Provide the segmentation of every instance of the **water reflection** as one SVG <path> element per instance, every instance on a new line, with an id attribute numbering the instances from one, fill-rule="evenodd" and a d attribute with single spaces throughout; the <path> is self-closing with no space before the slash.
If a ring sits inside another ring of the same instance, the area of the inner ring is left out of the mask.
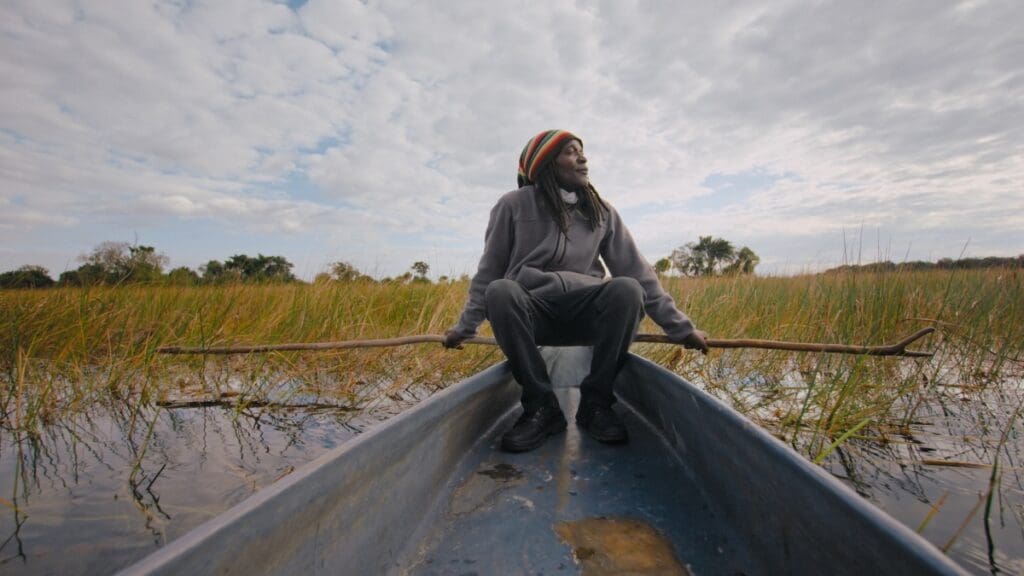
<path id="1" fill-rule="evenodd" d="M 173 409 L 112 406 L 82 412 L 41 428 L 38 435 L 0 433 L 0 494 L 11 496 L 10 500 L 0 498 L 0 573 L 77 574 L 110 573 L 139 559 L 266 486 L 349 439 L 364 428 L 402 410 L 429 393 L 411 390 L 366 403 L 360 412 L 322 407 L 297 409 L 217 406 Z"/>
<path id="2" fill-rule="evenodd" d="M 1020 439 L 1021 421 L 1013 418 L 1024 399 L 1019 383 L 1005 383 L 1002 387 L 979 390 L 950 387 L 937 388 L 928 401 L 920 404 L 911 425 L 888 436 L 883 443 L 876 440 L 851 440 L 835 451 L 826 464 L 829 470 L 888 513 L 922 535 L 972 573 L 1024 574 L 1024 484 L 1022 480 L 1021 457 L 1024 446 Z M 1000 444 L 1004 432 L 1008 433 L 1006 443 Z M 986 514 L 991 489 L 991 506 Z"/>

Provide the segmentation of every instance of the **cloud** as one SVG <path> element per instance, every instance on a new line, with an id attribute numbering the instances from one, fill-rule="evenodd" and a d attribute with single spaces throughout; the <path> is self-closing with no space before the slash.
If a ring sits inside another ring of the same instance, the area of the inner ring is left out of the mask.
<path id="1" fill-rule="evenodd" d="M 724 236 L 758 251 L 768 269 L 774 263 L 832 263 L 842 258 L 845 231 L 875 228 L 917 257 L 948 255 L 966 242 L 987 253 L 1014 254 L 1024 251 L 1021 222 L 1024 158 L 1024 51 L 1014 25 L 1024 13 L 1012 0 L 939 4 L 924 1 L 876 4 L 870 11 L 844 3 L 754 2 L 697 5 L 655 2 L 442 3 L 311 0 L 294 10 L 280 3 L 246 1 L 79 4 L 50 0 L 0 5 L 0 191 L 0 238 L 9 248 L 0 255 L 0 268 L 20 265 L 19 253 L 60 253 L 56 247 L 36 246 L 50 226 L 90 242 L 89 224 L 112 221 L 145 232 L 210 221 L 251 236 L 254 247 L 276 239 L 294 260 L 321 257 L 374 263 L 389 275 L 403 271 L 420 243 L 453 272 L 473 269 L 490 205 L 513 185 L 518 150 L 534 132 L 558 126 L 583 136 L 597 188 L 624 213 L 638 241 L 652 259 L 704 233 Z M 759 173 L 783 177 L 751 186 L 736 198 L 706 185 L 709 176 Z M 297 236 L 325 244 L 295 253 Z M 173 259 L 184 258 L 173 246 L 161 246 Z M 226 257 L 211 245 L 205 259 Z"/>

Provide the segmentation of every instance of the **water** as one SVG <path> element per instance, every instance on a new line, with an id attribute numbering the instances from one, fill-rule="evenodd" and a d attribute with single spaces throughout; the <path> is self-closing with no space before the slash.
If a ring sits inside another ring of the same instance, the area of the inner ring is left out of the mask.
<path id="1" fill-rule="evenodd" d="M 222 407 L 145 410 L 135 413 L 126 408 L 97 410 L 76 415 L 44 428 L 39 438 L 1 433 L 0 441 L 0 573 L 72 575 L 110 573 L 133 563 L 301 466 L 345 442 L 365 428 L 403 410 L 423 396 L 410 393 L 383 397 L 357 413 L 340 409 L 245 409 Z"/>
<path id="2" fill-rule="evenodd" d="M 44 427 L 37 438 L 0 432 L 0 574 L 109 574 L 141 558 L 306 463 L 429 395 L 429 389 L 412 389 L 387 396 L 377 385 L 372 392 L 376 399 L 359 403 L 360 411 L 318 408 L 237 410 L 229 407 L 131 410 L 125 407 L 97 408 Z M 973 574 L 1024 574 L 1024 420 L 1011 418 L 1024 401 L 1024 385 L 1018 379 L 983 388 L 936 385 L 907 428 L 878 431 L 887 441 L 850 439 L 826 459 L 825 468 L 901 522 L 925 537 Z M 770 412 L 776 408 L 757 394 L 770 386 L 756 380 L 729 392 L 729 400 Z M 997 454 L 999 468 L 986 521 L 985 506 Z M 783 382 L 787 387 L 800 388 L 797 380 Z M 1003 432 L 1008 430 L 1007 441 L 1000 447 Z"/>
<path id="3" fill-rule="evenodd" d="M 1005 382 L 1001 388 L 979 391 L 947 387 L 938 388 L 931 401 L 916 411 L 914 423 L 901 434 L 893 434 L 888 443 L 852 441 L 836 452 L 826 463 L 827 469 L 888 513 L 929 540 L 970 572 L 978 574 L 1024 574 L 1024 440 L 1019 436 L 1024 424 L 1018 417 L 1010 427 L 1011 419 L 1024 399 L 1022 388 Z M 985 510 L 997 455 L 999 464 L 992 490 L 992 505 L 987 520 Z M 1008 432 L 1007 441 L 1000 447 L 1003 432 Z"/>

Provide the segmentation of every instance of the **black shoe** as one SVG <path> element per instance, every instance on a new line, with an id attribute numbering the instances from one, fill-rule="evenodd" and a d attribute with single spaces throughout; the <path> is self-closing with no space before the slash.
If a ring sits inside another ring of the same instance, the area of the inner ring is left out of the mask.
<path id="1" fill-rule="evenodd" d="M 603 443 L 622 443 L 628 441 L 627 429 L 618 416 L 611 408 L 587 403 L 582 401 L 576 415 L 577 424 L 586 429 L 591 437 Z"/>
<path id="2" fill-rule="evenodd" d="M 505 434 L 502 439 L 502 448 L 509 452 L 523 452 L 532 450 L 540 446 L 549 435 L 553 435 L 566 430 L 567 422 L 558 405 L 544 405 L 532 413 L 523 413 L 510 431 Z"/>

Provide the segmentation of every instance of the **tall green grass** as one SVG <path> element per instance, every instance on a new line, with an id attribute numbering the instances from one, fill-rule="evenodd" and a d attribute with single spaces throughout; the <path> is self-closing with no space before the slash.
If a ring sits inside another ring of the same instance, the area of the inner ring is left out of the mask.
<path id="1" fill-rule="evenodd" d="M 466 296 L 467 284 L 320 283 L 311 285 L 189 287 L 141 286 L 0 292 L 0 426 L 31 434 L 47 423 L 98 404 L 147 406 L 170 396 L 218 395 L 229 388 L 250 398 L 312 395 L 345 405 L 366 401 L 367 390 L 382 394 L 411 384 L 441 387 L 502 358 L 492 347 L 470 346 L 458 352 L 431 345 L 386 349 L 216 357 L 159 356 L 155 349 L 165 345 L 215 346 L 232 344 L 331 341 L 442 332 L 456 321 Z M 760 351 L 714 351 L 706 357 L 668 345 L 637 345 L 633 349 L 697 382 L 815 458 L 844 436 L 893 434 L 913 420 L 915 408 L 942 384 L 991 387 L 1021 373 L 1024 335 L 1024 291 L 1021 270 L 994 270 L 935 271 L 665 280 L 666 287 L 701 328 L 718 338 L 758 338 L 867 344 L 889 343 L 922 326 L 935 325 L 940 331 L 916 347 L 936 351 L 935 359 L 921 360 Z M 658 328 L 647 319 L 642 331 L 657 332 Z"/>
<path id="2" fill-rule="evenodd" d="M 10 328 L 0 335 L 0 371 L 3 375 L 0 409 L 3 427 L 32 430 L 68 411 L 78 411 L 96 403 L 127 402 L 147 405 L 171 395 L 214 396 L 230 388 L 252 397 L 280 395 L 281 389 L 335 399 L 340 406 L 353 400 L 352 393 L 376 382 L 380 393 L 415 382 L 438 387 L 500 358 L 500 352 L 488 347 L 470 347 L 457 353 L 434 346 L 318 353 L 286 353 L 230 357 L 166 356 L 155 353 L 160 346 L 176 344 L 211 346 L 239 343 L 271 343 L 378 338 L 410 333 L 441 332 L 459 315 L 466 286 L 422 284 L 327 284 L 205 287 L 127 287 L 0 292 L 0 322 Z"/>
<path id="3" fill-rule="evenodd" d="M 890 343 L 923 326 L 936 326 L 939 331 L 913 347 L 935 352 L 935 358 L 917 360 L 894 358 L 803 353 L 736 351 L 714 353 L 706 359 L 672 349 L 642 350 L 650 357 L 695 380 L 815 459 L 830 443 L 855 427 L 867 427 L 861 433 L 883 437 L 905 430 L 920 403 L 936 393 L 936 386 L 953 385 L 977 389 L 1000 384 L 1024 373 L 1024 277 L 1020 270 L 997 269 L 980 271 L 915 271 L 880 273 L 853 272 L 781 278 L 740 277 L 694 280 L 682 279 L 667 281 L 669 289 L 703 329 L 720 339 L 741 337 L 875 345 Z"/>

